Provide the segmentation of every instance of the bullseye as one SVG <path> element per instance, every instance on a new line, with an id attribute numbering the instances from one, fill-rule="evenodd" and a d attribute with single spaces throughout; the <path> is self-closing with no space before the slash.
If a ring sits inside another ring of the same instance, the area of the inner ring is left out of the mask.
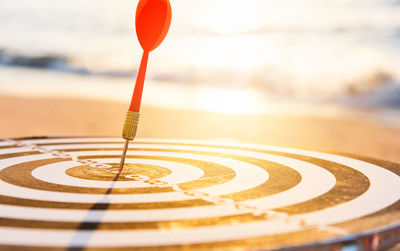
<path id="1" fill-rule="evenodd" d="M 108 188 L 112 185 L 112 181 L 84 180 L 66 175 L 67 170 L 77 165 L 77 163 L 73 161 L 68 161 L 66 162 L 58 162 L 42 166 L 36 169 L 32 172 L 32 176 L 42 181 L 69 186 L 76 186 L 78 187 L 83 186 L 87 187 Z M 145 159 L 129 159 L 124 163 L 143 164 L 161 166 L 170 170 L 171 174 L 158 179 L 165 182 L 174 183 L 180 183 L 189 182 L 200 178 L 204 173 L 202 170 L 190 165 L 168 161 Z M 146 187 L 150 187 L 152 185 L 138 181 L 120 181 L 114 185 L 114 188 L 125 188 Z M 118 163 L 120 159 L 96 159 L 97 162 L 104 163 Z"/>

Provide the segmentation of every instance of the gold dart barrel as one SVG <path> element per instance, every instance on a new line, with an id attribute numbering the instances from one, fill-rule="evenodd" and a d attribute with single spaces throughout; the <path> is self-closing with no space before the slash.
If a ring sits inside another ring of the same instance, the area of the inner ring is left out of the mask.
<path id="1" fill-rule="evenodd" d="M 125 142 L 123 151 L 121 159 L 119 172 L 122 172 L 126 156 L 127 151 L 128 149 L 129 141 L 134 139 L 136 135 L 139 119 L 140 114 L 137 112 L 132 111 L 128 111 L 126 117 L 122 133 L 122 137 L 126 140 Z"/>
<path id="2" fill-rule="evenodd" d="M 140 114 L 137 112 L 132 111 L 128 111 L 126 115 L 126 117 L 123 129 L 122 136 L 124 139 L 128 140 L 132 140 L 135 138 L 137 130 L 139 119 Z"/>

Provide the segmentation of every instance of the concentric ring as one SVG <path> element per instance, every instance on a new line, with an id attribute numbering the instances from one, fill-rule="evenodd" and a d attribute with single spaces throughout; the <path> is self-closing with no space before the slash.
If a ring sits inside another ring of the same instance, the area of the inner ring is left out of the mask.
<path id="1" fill-rule="evenodd" d="M 127 162 L 131 168 L 111 181 L 113 167 L 118 164 L 122 146 L 121 139 L 103 138 L 44 138 L 46 139 L 0 140 L 0 246 L 55 248 L 53 247 L 189 247 L 255 247 L 273 248 L 293 245 L 297 246 L 329 239 L 338 242 L 346 235 L 355 238 L 360 232 L 359 227 L 349 226 L 348 222 L 362 221 L 365 232 L 391 225 L 395 229 L 399 218 L 389 217 L 381 222 L 367 220 L 389 210 L 391 214 L 400 216 L 400 187 L 399 165 L 388 165 L 381 160 L 378 164 L 348 156 L 307 150 L 249 144 L 179 140 L 141 139 L 131 145 L 127 155 Z M 134 165 L 145 165 L 146 173 L 140 173 L 140 168 Z"/>

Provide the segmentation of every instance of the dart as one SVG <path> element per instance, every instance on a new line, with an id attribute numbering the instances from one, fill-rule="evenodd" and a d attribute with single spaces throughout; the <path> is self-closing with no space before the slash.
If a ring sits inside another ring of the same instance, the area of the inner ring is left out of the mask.
<path id="1" fill-rule="evenodd" d="M 136 32 L 139 42 L 143 50 L 143 53 L 136 81 L 134 90 L 129 109 L 126 116 L 125 122 L 123 127 L 122 136 L 125 140 L 124 148 L 121 159 L 119 172 L 122 172 L 125 161 L 127 151 L 130 141 L 134 139 L 136 135 L 139 120 L 141 100 L 145 78 L 148 59 L 150 52 L 158 47 L 165 38 L 168 32 L 170 26 L 172 15 L 171 6 L 169 0 L 140 0 L 137 7 L 135 20 Z"/>

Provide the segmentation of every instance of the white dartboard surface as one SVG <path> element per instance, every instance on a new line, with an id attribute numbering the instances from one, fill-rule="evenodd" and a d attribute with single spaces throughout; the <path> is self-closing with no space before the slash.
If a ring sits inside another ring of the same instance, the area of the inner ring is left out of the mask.
<path id="1" fill-rule="evenodd" d="M 264 145 L 211 141 L 151 139 L 138 139 L 130 145 L 122 174 L 117 173 L 123 145 L 122 138 L 44 138 L 0 139 L 0 249 L 30 249 L 34 250 L 79 248 L 94 249 L 140 248 L 145 249 L 269 249 L 323 247 L 342 247 L 351 246 L 373 250 L 383 249 L 400 241 L 400 165 L 380 160 L 346 154 Z"/>

